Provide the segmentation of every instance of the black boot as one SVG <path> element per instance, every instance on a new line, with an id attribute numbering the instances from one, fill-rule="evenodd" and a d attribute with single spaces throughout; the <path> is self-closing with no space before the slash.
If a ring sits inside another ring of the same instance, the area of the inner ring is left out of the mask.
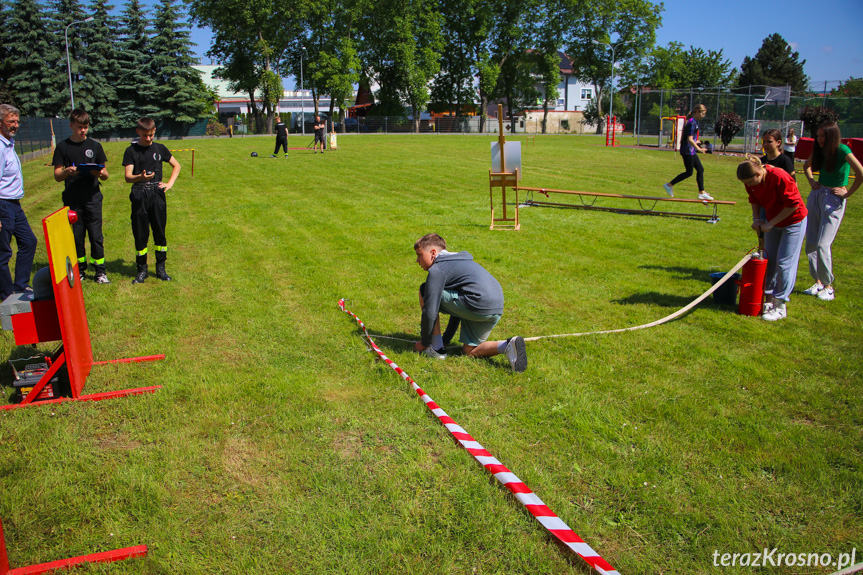
<path id="1" fill-rule="evenodd" d="M 156 262 L 156 277 L 163 281 L 170 281 L 173 279 L 166 273 L 165 266 L 165 262 Z"/>
<path id="2" fill-rule="evenodd" d="M 147 277 L 149 277 L 147 265 L 143 263 L 143 265 L 139 264 L 137 267 L 137 272 L 135 277 L 131 283 L 136 284 L 144 283 Z"/>

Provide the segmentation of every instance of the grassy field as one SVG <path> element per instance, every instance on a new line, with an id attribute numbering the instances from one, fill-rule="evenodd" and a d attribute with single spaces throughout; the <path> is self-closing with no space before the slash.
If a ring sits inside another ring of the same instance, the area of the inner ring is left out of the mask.
<path id="1" fill-rule="evenodd" d="M 417 287 L 426 276 L 414 262 L 413 241 L 429 230 L 442 234 L 452 250 L 468 250 L 503 284 L 507 309 L 493 336 L 534 336 L 626 327 L 650 322 L 681 308 L 710 287 L 709 273 L 730 269 L 756 242 L 744 188 L 732 177 L 738 158 L 703 156 L 708 192 L 738 205 L 721 208 L 718 225 L 691 219 L 532 207 L 521 211 L 522 231 L 489 231 L 489 136 L 341 136 L 340 149 L 323 155 L 292 149 L 290 159 L 269 159 L 272 137 L 169 142 L 170 149 L 196 147 L 195 177 L 190 178 L 190 152 L 177 152 L 185 170 L 168 197 L 168 270 L 175 281 L 131 285 L 135 265 L 128 196 L 119 165 L 125 144 L 106 144 L 112 176 L 103 189 L 109 287 L 86 282 L 84 292 L 96 360 L 165 353 L 166 361 L 93 367 L 86 392 L 162 384 L 157 394 L 101 402 L 28 408 L 0 414 L 0 512 L 12 567 L 138 544 L 151 546 L 147 558 L 77 569 L 78 573 L 207 574 L 216 573 L 585 573 L 583 561 L 558 547 L 526 510 L 457 444 L 404 381 L 366 349 L 355 322 L 336 308 L 339 297 L 376 333 L 411 339 L 418 333 Z M 550 508 L 623 574 L 717 574 L 713 553 L 755 553 L 774 546 L 781 553 L 863 553 L 863 414 L 860 403 L 863 210 L 854 196 L 834 248 L 837 299 L 828 303 L 799 293 L 811 284 L 803 257 L 788 319 L 771 324 L 708 301 L 678 321 L 632 333 L 529 342 L 529 370 L 514 375 L 502 359 L 474 360 L 460 355 L 439 363 L 413 353 L 410 343 L 381 339 L 376 343 L 461 425 L 526 483 Z M 603 147 L 600 137 L 548 136 L 523 149 L 523 185 L 653 195 L 683 167 L 676 153 Z M 26 212 L 41 239 L 40 219 L 60 207 L 60 189 L 41 160 L 25 164 Z M 731 568 L 731 573 L 832 573 L 835 567 Z M 29 356 L 4 332 L 2 357 Z M 694 178 L 674 188 L 679 197 L 696 197 Z M 6 395 L 11 395 L 11 370 L 0 369 Z M 41 241 L 34 270 L 48 263 Z M 304 146 L 310 138 L 291 137 L 291 146 Z"/>

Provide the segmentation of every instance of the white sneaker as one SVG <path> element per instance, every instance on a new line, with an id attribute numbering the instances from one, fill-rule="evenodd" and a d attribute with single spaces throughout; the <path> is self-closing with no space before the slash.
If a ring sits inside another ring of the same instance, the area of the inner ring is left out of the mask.
<path id="1" fill-rule="evenodd" d="M 779 302 L 772 306 L 772 308 L 766 313 L 762 315 L 762 319 L 769 321 L 775 321 L 783 319 L 787 316 L 786 306 L 784 302 Z"/>
<path id="2" fill-rule="evenodd" d="M 834 293 L 834 289 L 831 287 L 827 287 L 818 292 L 817 297 L 821 300 L 825 301 L 829 301 L 833 300 L 835 296 Z"/>
<path id="3" fill-rule="evenodd" d="M 819 283 L 816 283 L 809 288 L 803 291 L 804 294 L 809 295 L 816 295 L 824 289 L 823 285 Z"/>
<path id="4" fill-rule="evenodd" d="M 767 314 L 774 308 L 774 304 L 772 300 L 768 301 L 765 301 L 762 307 L 762 315 L 766 315 Z"/>
<path id="5" fill-rule="evenodd" d="M 669 196 L 673 198 L 674 197 L 673 190 L 672 186 L 670 184 L 666 183 L 667 184 L 663 184 L 663 187 L 666 192 Z"/>
<path id="6" fill-rule="evenodd" d="M 706 192 L 703 192 L 699 193 L 698 198 L 699 200 L 710 201 L 714 200 L 714 199 L 711 195 Z"/>
<path id="7" fill-rule="evenodd" d="M 447 356 L 446 353 L 441 353 L 437 351 L 431 346 L 425 348 L 421 353 L 435 359 L 442 360 L 446 359 Z"/>
<path id="8" fill-rule="evenodd" d="M 527 365 L 527 359 L 524 339 L 518 335 L 509 339 L 505 349 L 505 354 L 510 364 L 512 370 L 516 372 L 525 372 Z"/>

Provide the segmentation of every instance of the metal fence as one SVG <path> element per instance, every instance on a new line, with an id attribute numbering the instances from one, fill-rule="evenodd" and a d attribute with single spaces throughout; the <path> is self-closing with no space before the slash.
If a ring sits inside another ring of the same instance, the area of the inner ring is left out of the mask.
<path id="1" fill-rule="evenodd" d="M 68 120 L 57 118 L 51 119 L 26 117 L 20 119 L 19 129 L 15 137 L 15 148 L 17 153 L 22 156 L 35 153 L 46 149 L 50 149 L 52 141 L 52 129 L 57 142 L 71 136 L 71 131 Z"/>
<path id="2" fill-rule="evenodd" d="M 402 134 L 415 133 L 414 121 L 408 116 L 373 116 L 327 121 L 327 132 L 357 134 Z M 419 123 L 419 133 L 426 134 L 497 134 L 499 123 L 496 117 L 481 118 L 477 116 L 466 116 L 462 117 L 446 116 L 435 118 L 421 119 Z M 586 128 L 579 122 L 580 114 L 570 113 L 564 116 L 553 111 L 548 120 L 546 134 L 563 134 L 582 133 Z M 527 115 L 516 116 L 513 121 L 507 120 L 503 123 L 505 133 L 530 134 L 542 134 L 542 123 L 536 112 L 531 112 Z M 261 135 L 267 133 L 265 125 L 256 126 L 255 122 L 235 123 L 234 135 Z M 296 123 L 290 126 L 289 133 L 293 135 L 300 134 L 313 135 L 313 121 L 306 121 L 304 127 Z"/>
<path id="3" fill-rule="evenodd" d="M 807 106 L 821 106 L 835 110 L 839 115 L 838 123 L 844 138 L 863 137 L 863 98 L 841 98 L 823 94 L 791 96 L 781 101 L 771 101 L 765 97 L 765 90 L 752 88 L 740 94 L 725 88 L 693 88 L 685 90 L 658 90 L 639 88 L 633 96 L 627 98 L 627 110 L 622 120 L 636 136 L 638 145 L 668 146 L 670 139 L 669 131 L 662 129 L 662 118 L 688 114 L 695 105 L 704 104 L 707 108 L 707 115 L 699 124 L 701 128 L 701 138 L 712 140 L 715 147 L 721 147 L 721 143 L 714 131 L 714 124 L 720 115 L 727 112 L 736 112 L 745 122 L 760 121 L 767 125 L 780 125 L 799 120 L 803 108 Z M 743 147 L 744 134 L 742 129 L 728 148 L 734 150 Z M 808 127 L 805 133 L 797 136 L 810 136 Z"/>

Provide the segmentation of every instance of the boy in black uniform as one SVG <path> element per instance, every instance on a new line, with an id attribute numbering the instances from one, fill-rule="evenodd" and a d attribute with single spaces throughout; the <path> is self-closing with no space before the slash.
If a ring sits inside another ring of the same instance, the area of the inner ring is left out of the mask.
<path id="1" fill-rule="evenodd" d="M 271 157 L 275 158 L 279 151 L 279 149 L 283 147 L 285 152 L 285 158 L 288 158 L 288 134 L 286 125 L 279 116 L 278 122 L 276 125 L 276 143 L 274 152 Z"/>
<path id="2" fill-rule="evenodd" d="M 125 182 L 133 184 L 130 195 L 132 229 L 135 242 L 137 271 L 132 283 L 136 284 L 143 283 L 148 276 L 147 261 L 147 249 L 150 227 L 152 227 L 156 256 L 156 278 L 165 281 L 171 281 L 165 270 L 167 246 L 165 231 L 167 217 L 165 192 L 172 188 L 180 172 L 181 167 L 178 161 L 164 145 L 153 142 L 156 130 L 154 119 L 147 117 L 143 117 L 137 121 L 136 130 L 139 139 L 130 145 L 124 152 Z M 168 183 L 162 181 L 162 162 L 167 162 L 173 168 Z"/>
<path id="3" fill-rule="evenodd" d="M 80 279 L 84 280 L 87 267 L 85 236 L 89 236 L 91 250 L 90 261 L 95 267 L 95 282 L 101 284 L 111 283 L 106 274 L 102 227 L 102 196 L 99 180 L 106 181 L 109 176 L 106 167 L 106 156 L 100 143 L 88 138 L 88 132 L 91 119 L 88 113 L 82 109 L 74 109 L 70 116 L 71 137 L 58 143 L 53 155 L 54 177 L 56 182 L 65 182 L 65 187 L 62 197 L 63 204 L 78 214 L 78 221 L 72 225 L 78 259 Z"/>

